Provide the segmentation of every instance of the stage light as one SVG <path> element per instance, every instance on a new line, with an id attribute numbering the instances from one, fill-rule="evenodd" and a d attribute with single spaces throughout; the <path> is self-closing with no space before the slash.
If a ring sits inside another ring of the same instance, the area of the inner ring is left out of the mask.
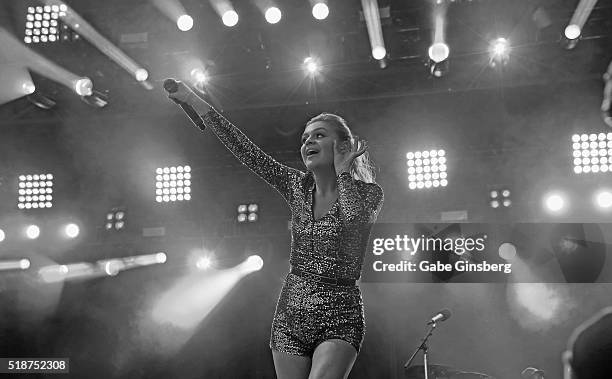
<path id="1" fill-rule="evenodd" d="M 312 76 L 316 75 L 319 71 L 319 65 L 317 59 L 316 59 L 312 57 L 308 57 L 304 59 L 303 65 L 304 69 L 308 75 Z"/>
<path id="2" fill-rule="evenodd" d="M 190 71 L 190 75 L 196 84 L 197 85 L 203 85 L 207 83 L 208 77 L 206 73 L 203 69 L 199 68 L 195 68 Z"/>
<path id="3" fill-rule="evenodd" d="M 315 19 L 319 20 L 323 20 L 327 18 L 329 14 L 329 9 L 327 5 L 323 2 L 318 2 L 312 6 L 312 14 Z"/>
<path id="4" fill-rule="evenodd" d="M 559 212 L 563 210 L 565 206 L 565 200 L 561 194 L 556 193 L 553 193 L 546 195 L 544 199 L 544 203 L 547 209 L 552 212 Z"/>
<path id="5" fill-rule="evenodd" d="M 127 219 L 126 210 L 122 208 L 114 208 L 106 214 L 105 230 L 109 231 L 114 230 L 112 231 L 117 231 L 124 230 L 126 225 Z"/>
<path id="6" fill-rule="evenodd" d="M 74 89 L 77 94 L 81 96 L 88 96 L 92 95 L 93 85 L 91 79 L 87 78 L 80 78 L 75 82 Z"/>
<path id="7" fill-rule="evenodd" d="M 410 152 L 406 153 L 409 188 L 410 190 L 414 190 L 426 188 L 432 188 L 445 187 L 448 185 L 447 174 L 447 160 L 445 150 L 442 149 L 438 150 L 433 150 Z"/>
<path id="8" fill-rule="evenodd" d="M 156 169 L 156 181 L 155 198 L 156 202 L 160 203 L 189 201 L 191 198 L 191 181 L 192 177 L 191 172 L 191 168 L 188 164 L 184 166 L 180 166 L 160 167 Z"/>
<path id="9" fill-rule="evenodd" d="M 282 14 L 279 8 L 275 7 L 269 7 L 265 12 L 265 18 L 267 22 L 271 24 L 275 24 L 277 23 L 281 20 Z"/>
<path id="10" fill-rule="evenodd" d="M 53 42 L 60 41 L 60 28 L 58 27 L 59 9 L 55 10 L 49 6 L 43 7 L 28 7 L 28 11 L 26 14 L 26 18 L 24 35 L 24 42 L 27 44 Z"/>
<path id="11" fill-rule="evenodd" d="M 18 186 L 18 209 L 24 209 L 52 208 L 53 202 L 53 175 L 49 173 L 47 174 L 19 175 Z"/>
<path id="12" fill-rule="evenodd" d="M 262 258 L 258 255 L 250 255 L 241 265 L 241 270 L 245 273 L 249 273 L 261 270 L 261 267 L 262 269 L 264 263 Z"/>
<path id="13" fill-rule="evenodd" d="M 575 24 L 570 24 L 565 28 L 564 33 L 565 37 L 569 40 L 574 40 L 580 37 L 581 33 L 581 27 Z"/>
<path id="14" fill-rule="evenodd" d="M 177 27 L 182 31 L 189 31 L 193 26 L 194 22 L 192 17 L 188 15 L 184 14 L 178 17 L 177 22 Z"/>
<path id="15" fill-rule="evenodd" d="M 387 53 L 386 54 L 386 50 L 384 46 L 377 46 L 372 49 L 372 54 L 373 58 L 377 60 L 381 60 L 385 58 Z"/>
<path id="16" fill-rule="evenodd" d="M 489 63 L 491 67 L 495 67 L 499 65 L 506 65 L 509 60 L 509 53 L 510 49 L 508 41 L 504 38 L 501 37 L 491 42 L 489 50 L 490 55 L 490 59 Z"/>
<path id="17" fill-rule="evenodd" d="M 500 245 L 498 249 L 498 253 L 501 258 L 507 261 L 511 261 L 515 259 L 517 254 L 516 248 L 514 244 L 507 242 L 505 242 Z"/>
<path id="18" fill-rule="evenodd" d="M 572 135 L 572 146 L 573 150 L 572 154 L 574 167 L 574 173 L 578 174 L 589 173 L 603 173 L 612 172 L 612 132 L 607 133 Z"/>
<path id="19" fill-rule="evenodd" d="M 200 270 L 206 270 L 212 266 L 212 261 L 210 257 L 201 257 L 197 260 L 196 265 L 196 267 Z"/>
<path id="20" fill-rule="evenodd" d="M 26 270 L 30 267 L 31 263 L 29 259 L 22 259 L 18 260 L 10 260 L 4 261 L 0 260 L 0 271 L 19 270 Z"/>
<path id="21" fill-rule="evenodd" d="M 438 42 L 430 46 L 428 50 L 428 54 L 431 60 L 436 63 L 439 63 L 445 60 L 449 57 L 450 51 L 448 45 L 442 42 Z"/>
<path id="22" fill-rule="evenodd" d="M 0 242 L 4 241 L 6 236 L 4 231 L 1 228 L 0 230 Z"/>
<path id="23" fill-rule="evenodd" d="M 22 88 L 25 94 L 29 95 L 34 93 L 36 89 L 36 88 L 33 82 L 22 83 Z"/>
<path id="24" fill-rule="evenodd" d="M 236 25 L 238 25 L 237 24 L 239 20 L 239 16 L 236 11 L 232 10 L 228 10 L 223 13 L 222 20 L 225 26 L 232 27 Z"/>
<path id="25" fill-rule="evenodd" d="M 607 209 L 612 207 L 612 192 L 607 190 L 602 190 L 597 193 L 595 197 L 597 206 L 603 209 Z"/>
<path id="26" fill-rule="evenodd" d="M 155 256 L 156 263 L 162 264 L 166 262 L 167 260 L 167 255 L 163 252 L 158 252 Z"/>
<path id="27" fill-rule="evenodd" d="M 26 229 L 26 236 L 30 239 L 37 239 L 40 235 L 40 228 L 36 225 L 29 225 Z"/>
<path id="28" fill-rule="evenodd" d="M 242 204 L 237 207 L 237 213 L 238 211 L 237 220 L 240 223 L 247 221 L 254 222 L 258 220 L 258 212 L 259 208 L 257 203 L 253 203 L 251 204 Z"/>
<path id="29" fill-rule="evenodd" d="M 137 81 L 144 81 L 148 79 L 149 74 L 147 70 L 143 68 L 140 68 L 135 71 L 134 75 Z"/>
<path id="30" fill-rule="evenodd" d="M 498 188 L 490 191 L 489 194 L 489 205 L 493 208 L 500 208 L 500 206 L 507 208 L 511 206 L 512 202 L 510 198 L 511 192 L 508 188 Z"/>
<path id="31" fill-rule="evenodd" d="M 80 230 L 79 226 L 73 223 L 69 223 L 71 224 L 66 225 L 64 229 L 64 231 L 65 235 L 69 238 L 76 238 L 79 234 Z"/>

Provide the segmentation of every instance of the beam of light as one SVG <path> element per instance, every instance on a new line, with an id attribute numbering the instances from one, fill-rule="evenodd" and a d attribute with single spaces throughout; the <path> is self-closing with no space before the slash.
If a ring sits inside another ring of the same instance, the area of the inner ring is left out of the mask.
<path id="1" fill-rule="evenodd" d="M 191 330 L 205 319 L 239 281 L 250 273 L 262 268 L 263 262 L 259 256 L 251 256 L 242 263 L 232 268 L 224 270 L 218 270 L 210 269 L 203 273 L 198 273 L 190 275 L 177 282 L 174 287 L 161 296 L 152 308 L 152 319 L 159 324 L 169 324 L 185 330 Z"/>
<path id="2" fill-rule="evenodd" d="M 40 228 L 36 225 L 29 225 L 26 229 L 26 234 L 27 238 L 31 239 L 35 239 L 39 237 L 40 233 Z"/>
<path id="3" fill-rule="evenodd" d="M 236 25 L 239 21 L 239 16 L 238 14 L 229 0 L 209 0 L 211 5 L 215 11 L 221 19 L 224 25 L 228 27 L 232 27 Z"/>
<path id="4" fill-rule="evenodd" d="M 73 223 L 70 223 L 65 226 L 64 230 L 64 234 L 69 238 L 75 238 L 79 235 L 80 229 L 78 225 Z"/>
<path id="5" fill-rule="evenodd" d="M 19 65 L 14 68 L 17 79 L 20 81 L 16 85 L 18 97 L 34 92 L 35 88 L 31 78 L 25 67 L 26 67 L 77 92 L 77 83 L 83 83 L 84 78 L 65 69 L 32 50 L 16 39 L 5 30 L 0 27 L 0 46 L 2 46 L 2 52 L 0 58 L 5 59 L 10 59 L 12 63 Z M 7 65 L 3 69 L 4 74 L 9 75 L 13 75 L 11 65 Z M 0 96 L 0 102 L 6 97 L 4 88 Z M 19 74 L 20 71 L 25 72 L 25 74 Z M 7 88 L 13 83 L 9 82 Z M 6 76 L 12 78 L 13 76 Z"/>
<path id="6" fill-rule="evenodd" d="M 544 200 L 544 204 L 547 210 L 551 212 L 556 213 L 561 212 L 565 207 L 565 200 L 562 194 L 555 192 L 545 195 Z"/>
<path id="7" fill-rule="evenodd" d="M 29 259 L 25 259 L 15 260 L 6 260 L 0 261 L 0 271 L 19 270 L 26 270 L 30 267 L 31 263 Z"/>
<path id="8" fill-rule="evenodd" d="M 104 276 L 104 273 L 97 267 L 94 264 L 82 262 L 80 263 L 75 263 L 63 265 L 54 264 L 41 267 L 38 271 L 38 276 L 40 280 L 46 283 L 56 283 L 74 280 L 81 280 L 94 278 Z"/>
<path id="9" fill-rule="evenodd" d="M 575 39 L 579 37 L 584 26 L 594 7 L 598 0 L 581 0 L 574 12 L 568 26 L 565 30 L 565 34 L 567 38 L 571 40 Z"/>
<path id="10" fill-rule="evenodd" d="M 323 20 L 327 18 L 329 14 L 329 9 L 326 3 L 322 1 L 318 1 L 313 5 L 312 6 L 312 14 L 315 19 L 319 20 Z"/>
<path id="11" fill-rule="evenodd" d="M 54 6 L 62 6 L 66 7 L 66 12 L 62 19 L 63 22 L 68 25 L 80 35 L 91 43 L 102 52 L 136 78 L 137 72 L 143 68 L 102 35 L 75 11 L 59 0 L 41 0 L 45 5 Z"/>
<path id="12" fill-rule="evenodd" d="M 386 54 L 386 50 L 384 42 L 378 4 L 376 0 L 362 0 L 361 3 L 370 41 L 372 54 L 373 57 L 378 60 L 385 58 Z"/>
<path id="13" fill-rule="evenodd" d="M 167 261 L 167 255 L 163 252 L 159 252 L 157 253 L 119 258 L 115 258 L 107 260 L 101 260 L 96 262 L 98 269 L 104 274 L 110 276 L 115 276 L 119 274 L 119 272 L 131 269 L 153 265 L 162 264 Z"/>
<path id="14" fill-rule="evenodd" d="M 562 323 L 567 319 L 572 309 L 576 307 L 575 303 L 569 294 L 566 286 L 538 282 L 542 280 L 531 270 L 527 262 L 517 256 L 512 262 L 512 273 L 506 289 L 506 297 L 512 317 L 524 328 L 531 331 L 546 330 Z"/>
<path id="15" fill-rule="evenodd" d="M 281 10 L 277 7 L 273 6 L 266 9 L 265 14 L 265 18 L 268 23 L 273 24 L 279 23 L 282 17 L 282 13 Z"/>

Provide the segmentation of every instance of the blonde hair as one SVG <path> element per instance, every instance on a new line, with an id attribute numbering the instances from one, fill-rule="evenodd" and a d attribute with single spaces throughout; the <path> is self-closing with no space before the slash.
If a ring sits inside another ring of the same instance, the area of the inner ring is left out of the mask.
<path id="1" fill-rule="evenodd" d="M 305 126 L 307 126 L 315 122 L 324 121 L 335 127 L 340 142 L 349 141 L 353 145 L 355 141 L 355 137 L 352 133 L 346 121 L 340 116 L 330 113 L 321 113 L 308 121 Z M 367 183 L 375 183 L 375 166 L 369 156 L 369 152 L 365 151 L 362 155 L 358 156 L 353 162 L 350 168 L 350 172 L 353 178 L 361 180 Z"/>

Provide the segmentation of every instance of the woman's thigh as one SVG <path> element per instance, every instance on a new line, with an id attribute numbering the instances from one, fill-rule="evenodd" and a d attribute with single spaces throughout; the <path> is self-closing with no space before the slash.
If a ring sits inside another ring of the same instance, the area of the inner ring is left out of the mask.
<path id="1" fill-rule="evenodd" d="M 357 355 L 357 351 L 354 346 L 344 340 L 336 339 L 331 339 L 325 341 L 317 346 L 313 355 L 311 371 L 308 379 L 342 379 L 347 378 L 356 359 Z"/>
<path id="2" fill-rule="evenodd" d="M 272 351 L 277 379 L 307 379 L 311 368 L 311 357 L 293 355 L 273 350 Z"/>

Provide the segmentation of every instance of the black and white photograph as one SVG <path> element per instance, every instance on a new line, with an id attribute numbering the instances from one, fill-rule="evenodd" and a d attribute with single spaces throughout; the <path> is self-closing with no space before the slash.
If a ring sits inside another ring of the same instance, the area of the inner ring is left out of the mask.
<path id="1" fill-rule="evenodd" d="M 8 378 L 150 379 L 611 379 L 612 375 L 612 1 L 601 0 L 0 0 L 0 376 Z"/>

